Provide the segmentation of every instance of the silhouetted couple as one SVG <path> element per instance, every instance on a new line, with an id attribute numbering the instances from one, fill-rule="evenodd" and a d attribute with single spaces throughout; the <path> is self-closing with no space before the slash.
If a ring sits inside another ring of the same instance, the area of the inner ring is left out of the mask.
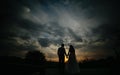
<path id="1" fill-rule="evenodd" d="M 60 48 L 58 48 L 59 65 L 59 68 L 68 73 L 73 74 L 81 72 L 80 71 L 79 66 L 76 59 L 75 50 L 73 46 L 71 45 L 69 46 L 69 50 L 67 55 L 64 47 L 64 43 L 63 45 L 62 43 Z M 65 55 L 68 59 L 68 60 L 66 64 L 65 63 Z"/>

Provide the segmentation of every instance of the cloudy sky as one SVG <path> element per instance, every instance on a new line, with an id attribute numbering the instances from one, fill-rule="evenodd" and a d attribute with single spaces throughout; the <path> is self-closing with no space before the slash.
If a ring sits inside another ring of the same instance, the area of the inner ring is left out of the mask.
<path id="1" fill-rule="evenodd" d="M 60 47 L 60 44 L 63 43 L 65 44 L 66 51 L 68 51 L 68 45 L 71 44 L 75 47 L 76 53 L 76 54 L 78 61 L 88 58 L 89 59 L 96 59 L 105 58 L 109 56 L 114 56 L 114 51 L 120 49 L 119 47 L 120 37 L 119 39 L 120 33 L 120 22 L 119 17 L 120 19 L 119 5 L 117 1 L 118 0 L 1 0 L 0 5 L 0 20 L 1 18 L 0 27 L 0 55 L 6 55 L 24 57 L 27 52 L 30 51 L 38 50 L 44 53 L 47 59 L 50 60 L 56 60 L 58 59 L 57 54 L 57 48 Z"/>

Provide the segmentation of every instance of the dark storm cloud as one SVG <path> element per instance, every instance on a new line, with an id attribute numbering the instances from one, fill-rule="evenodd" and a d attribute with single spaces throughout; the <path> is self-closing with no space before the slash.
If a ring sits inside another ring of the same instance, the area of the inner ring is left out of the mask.
<path id="1" fill-rule="evenodd" d="M 1 17 L 0 26 L 0 53 L 2 53 L 2 55 L 7 54 L 9 54 L 15 51 L 28 50 L 35 50 L 36 46 L 32 45 L 31 46 L 28 42 L 27 46 L 26 44 L 22 44 L 22 45 L 17 42 L 17 40 L 13 39 L 17 37 L 18 37 L 26 41 L 31 38 L 31 36 L 30 32 L 27 32 L 31 30 L 32 31 L 37 29 L 33 28 L 37 25 L 34 26 L 32 22 L 29 21 L 22 18 L 21 14 L 23 11 L 23 7 L 25 6 L 18 1 L 20 0 L 2 0 L 0 4 L 1 4 L 1 8 L 0 17 L 1 15 L 0 19 Z"/>
<path id="2" fill-rule="evenodd" d="M 120 25 L 118 24 L 104 24 L 102 25 L 101 25 L 97 28 L 95 29 L 93 33 L 98 34 L 96 33 L 100 33 L 101 34 L 101 38 L 103 38 L 114 39 L 115 37 L 118 38 L 117 36 L 119 36 L 120 34 Z"/>
<path id="3" fill-rule="evenodd" d="M 4 50 L 13 49 L 11 50 L 15 49 L 16 45 L 17 45 L 15 40 L 10 38 L 4 38 L 6 39 L 2 39 L 0 40 L 1 44 L 0 42 L 0 49 L 2 50 Z"/>
<path id="4" fill-rule="evenodd" d="M 17 41 L 13 40 L 10 40 L 15 37 L 18 37 L 24 40 L 27 40 L 32 38 L 30 37 L 34 37 L 39 35 L 39 32 L 46 32 L 55 36 L 57 35 L 51 32 L 55 32 L 59 33 L 60 36 L 63 36 L 63 31 L 61 31 L 61 29 L 63 30 L 63 28 L 59 26 L 57 29 L 58 24 L 56 25 L 55 23 L 51 23 L 50 26 L 52 27 L 50 27 L 45 24 L 44 25 L 35 23 L 29 20 L 25 19 L 21 16 L 24 11 L 23 9 L 25 5 L 26 6 L 31 8 L 33 7 L 33 3 L 36 3 L 37 1 L 38 0 L 34 1 L 31 1 L 33 2 L 29 1 L 11 0 L 12 1 L 7 0 L 3 1 L 4 3 L 4 5 L 1 12 L 2 17 L 3 21 L 1 25 L 2 26 L 0 31 L 1 41 L 4 38 L 5 40 L 2 41 L 4 42 L 1 42 L 1 47 L 5 47 L 3 48 L 7 47 L 12 50 L 14 50 L 11 48 L 24 49 L 31 50 L 26 48 L 29 48 L 25 46 L 27 45 L 23 46 L 16 47 L 17 44 L 18 45 L 20 44 L 18 43 L 13 43 Z M 49 46 L 46 42 L 48 41 L 47 39 L 43 39 L 42 38 L 43 42 L 41 43 L 40 44 L 45 47 L 48 46 Z M 10 42 L 14 44 L 9 45 L 9 43 L 7 46 L 7 43 L 10 41 Z M 43 3 L 41 2 L 45 2 L 41 0 L 40 2 Z M 14 45 L 16 46 L 10 46 L 12 45 Z M 54 42 L 54 41 L 55 40 L 51 41 Z M 47 41 L 44 41 L 45 40 L 47 40 Z M 57 42 L 56 39 L 55 41 Z M 2 44 L 5 43 L 6 43 L 6 44 Z M 11 39 L 9 39 L 10 37 Z M 6 39 L 7 41 L 5 41 Z"/>
<path id="5" fill-rule="evenodd" d="M 100 19 L 104 17 L 104 19 L 106 19 L 110 21 L 117 20 L 118 20 L 118 16 L 120 16 L 119 6 L 118 2 L 119 4 L 118 0 L 74 0 L 76 1 L 72 2 L 76 4 L 84 10 L 87 10 L 84 12 L 86 15 L 86 17 L 91 18 L 92 17 L 96 17 Z M 112 19 L 113 18 L 115 19 Z"/>
<path id="6" fill-rule="evenodd" d="M 1 36 L 11 37 L 12 36 L 16 36 L 17 34 L 17 30 L 15 33 L 14 30 L 14 26 L 17 26 L 16 21 L 17 23 L 20 19 L 21 21 L 21 15 L 20 15 L 22 11 L 22 6 L 18 1 L 14 0 L 8 1 L 10 0 L 2 0 L 2 1 L 1 5 L 2 3 L 1 9 L 2 7 L 2 11 L 0 13 L 1 17 L 2 15 L 1 19 L 2 19 L 1 23 L 0 32 L 2 35 Z"/>
<path id="7" fill-rule="evenodd" d="M 77 33 L 73 32 L 73 30 L 69 29 L 67 30 L 71 33 L 70 34 L 75 40 L 76 42 L 80 41 L 78 42 L 82 42 L 82 38 L 80 36 L 79 37 Z"/>
<path id="8" fill-rule="evenodd" d="M 107 41 L 108 43 L 107 42 L 105 46 L 107 47 L 112 49 L 116 47 L 119 47 L 119 44 L 120 40 L 119 42 L 120 38 L 119 40 L 120 32 L 120 24 L 114 24 L 110 23 L 112 24 L 105 24 L 101 25 L 97 28 L 93 30 L 94 35 L 99 35 L 99 39 L 95 41 L 101 41 L 99 42 L 103 41 Z M 106 45 L 107 45 L 108 46 L 106 46 Z"/>
<path id="9" fill-rule="evenodd" d="M 89 38 L 95 36 L 99 39 L 90 40 L 89 47 L 90 48 L 94 49 L 95 47 L 96 49 L 96 50 L 101 48 L 104 49 L 112 49 L 112 50 L 117 47 L 118 49 L 119 45 L 119 41 L 120 29 L 120 24 L 119 19 L 120 21 L 119 17 L 120 18 L 119 4 L 117 3 L 119 3 L 118 0 L 95 0 L 97 1 L 93 0 L 83 0 L 81 1 L 77 0 L 79 1 L 76 0 L 75 3 L 77 2 L 81 2 L 80 6 L 84 9 L 91 9 L 87 11 L 89 12 L 85 12 L 88 18 L 95 17 L 99 18 L 97 19 L 103 18 L 103 20 L 105 21 L 101 22 L 101 24 L 96 27 L 92 29 L 91 28 L 92 33 L 93 34 L 89 36 Z M 96 42 L 102 43 L 101 42 L 105 44 L 100 45 L 96 45 L 93 43 L 97 43 Z"/>
<path id="10" fill-rule="evenodd" d="M 117 0 L 66 0 L 1 0 L 0 5 L 0 20 L 1 18 L 0 27 L 0 49 L 2 53 L 6 52 L 10 53 L 15 50 L 36 50 L 37 46 L 36 46 L 27 41 L 29 40 L 30 41 L 37 40 L 42 47 L 48 47 L 52 44 L 54 44 L 54 45 L 63 43 L 66 36 L 71 38 L 68 40 L 74 39 L 73 42 L 78 44 L 76 44 L 75 43 L 75 47 L 80 48 L 85 47 L 87 48 L 86 52 L 89 49 L 107 49 L 111 49 L 114 47 L 119 47 L 120 25 L 119 17 L 120 15 L 119 8 Z M 15 38 L 19 38 L 20 39 L 15 39 Z M 83 43 L 81 44 L 78 43 Z"/>
<path id="11" fill-rule="evenodd" d="M 50 43 L 49 39 L 45 38 L 39 38 L 39 40 L 38 40 L 41 46 L 43 47 L 47 47 L 51 44 Z"/>
<path id="12" fill-rule="evenodd" d="M 19 27 L 28 31 L 30 35 L 34 37 L 39 35 L 40 31 L 44 31 L 45 29 L 45 25 L 39 24 L 35 24 L 37 23 L 32 22 L 29 20 L 24 20 L 24 19 L 18 22 Z M 19 32 L 19 31 L 18 30 L 18 32 Z M 26 35 L 25 34 L 25 36 L 26 36 Z"/>
<path id="13" fill-rule="evenodd" d="M 64 31 L 65 31 L 63 27 L 61 26 L 56 22 L 52 22 L 47 25 L 46 23 L 46 26 L 43 30 L 51 35 L 56 36 L 64 36 Z M 44 24 L 44 26 L 45 26 L 45 25 Z"/>

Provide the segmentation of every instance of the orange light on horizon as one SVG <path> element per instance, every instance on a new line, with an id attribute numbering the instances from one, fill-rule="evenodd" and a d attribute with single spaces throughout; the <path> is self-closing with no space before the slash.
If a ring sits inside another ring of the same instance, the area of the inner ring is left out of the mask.
<path id="1" fill-rule="evenodd" d="M 47 61 L 59 62 L 59 61 L 58 57 L 54 58 L 47 58 L 46 57 Z M 76 57 L 77 62 L 81 62 L 81 61 L 85 60 L 85 57 Z M 65 55 L 65 64 L 67 62 L 69 58 L 68 59 Z"/>

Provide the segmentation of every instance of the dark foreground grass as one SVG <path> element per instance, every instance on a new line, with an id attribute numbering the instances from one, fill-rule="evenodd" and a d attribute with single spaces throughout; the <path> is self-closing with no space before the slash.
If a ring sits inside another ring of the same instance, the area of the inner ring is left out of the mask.
<path id="1" fill-rule="evenodd" d="M 112 75 L 113 74 L 114 75 L 112 71 L 110 69 L 106 68 L 82 68 L 80 69 L 80 73 L 76 74 L 67 74 L 69 73 L 59 71 L 57 68 L 48 68 L 47 70 L 46 68 L 46 73 L 44 74 L 49 75 Z"/>

